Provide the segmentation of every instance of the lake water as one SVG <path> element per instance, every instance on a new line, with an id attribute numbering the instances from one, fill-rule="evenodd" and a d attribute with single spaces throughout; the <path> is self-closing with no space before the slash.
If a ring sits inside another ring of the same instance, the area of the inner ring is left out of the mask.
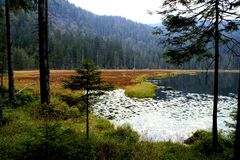
<path id="1" fill-rule="evenodd" d="M 195 75 L 189 75 L 185 74 L 159 80 L 158 79 L 154 79 L 148 80 L 151 82 L 159 86 L 160 86 L 160 88 L 157 92 L 157 97 L 155 98 L 168 98 L 162 91 L 162 87 L 175 90 L 177 91 L 181 91 L 184 93 L 193 93 L 206 94 L 213 95 L 214 73 L 210 72 L 210 73 L 205 72 L 207 73 L 202 73 Z M 227 72 L 223 73 L 219 73 L 219 95 L 226 96 L 232 96 L 237 94 L 238 86 L 239 80 L 238 82 L 239 73 L 234 73 Z"/>
<path id="2" fill-rule="evenodd" d="M 125 124 L 129 125 L 140 134 L 142 139 L 157 141 L 166 141 L 170 140 L 176 142 L 181 142 L 197 130 L 201 129 L 210 131 L 212 126 L 212 115 L 213 95 L 212 97 L 213 89 L 213 73 L 204 74 L 190 75 L 179 75 L 174 77 L 158 80 L 154 79 L 148 80 L 159 86 L 156 97 L 152 99 L 151 98 L 145 99 L 133 99 L 125 96 L 124 90 L 118 89 L 120 90 L 111 91 L 100 97 L 100 101 L 94 105 L 94 111 L 97 116 L 107 118 L 111 120 L 111 122 L 117 126 Z M 230 115 L 231 111 L 237 106 L 237 99 L 236 95 L 237 91 L 238 77 L 238 73 L 221 73 L 219 85 L 220 93 L 218 105 L 218 128 L 226 132 L 230 129 L 225 126 L 225 121 L 232 122 Z"/>

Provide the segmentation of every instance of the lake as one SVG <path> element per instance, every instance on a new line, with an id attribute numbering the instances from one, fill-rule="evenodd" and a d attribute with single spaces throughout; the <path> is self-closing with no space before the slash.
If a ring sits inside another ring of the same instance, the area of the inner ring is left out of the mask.
<path id="1" fill-rule="evenodd" d="M 107 118 L 111 120 L 111 122 L 117 126 L 125 124 L 129 125 L 140 134 L 142 139 L 157 141 L 166 141 L 170 140 L 176 142 L 181 142 L 190 136 L 194 131 L 201 129 L 211 131 L 212 121 L 213 89 L 213 73 L 203 73 L 195 75 L 180 75 L 160 80 L 154 79 L 147 80 L 159 86 L 156 98 L 139 99 L 131 98 L 125 96 L 124 91 L 120 89 L 108 92 L 101 96 L 99 102 L 94 105 L 94 111 L 97 116 Z M 219 78 L 220 78 L 219 85 L 220 93 L 218 105 L 218 128 L 226 132 L 230 129 L 225 126 L 225 121 L 232 122 L 230 114 L 237 105 L 237 99 L 236 95 L 237 91 L 238 77 L 238 73 L 220 73 Z"/>
<path id="2" fill-rule="evenodd" d="M 155 84 L 161 88 L 157 91 L 157 97 L 155 98 L 168 98 L 162 91 L 162 87 L 166 89 L 171 89 L 185 93 L 191 93 L 208 94 L 213 95 L 214 73 L 210 72 L 210 73 L 205 72 L 207 73 L 202 73 L 194 75 L 188 75 L 186 74 L 168 78 L 162 79 L 161 80 L 152 78 L 153 79 L 147 80 Z M 238 86 L 239 81 L 238 80 L 239 73 L 224 72 L 219 74 L 219 95 L 226 96 L 232 96 L 237 94 Z"/>

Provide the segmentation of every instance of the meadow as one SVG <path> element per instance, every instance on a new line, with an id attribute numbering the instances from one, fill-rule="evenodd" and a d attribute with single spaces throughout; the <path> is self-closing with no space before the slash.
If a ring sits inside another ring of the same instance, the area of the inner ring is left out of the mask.
<path id="1" fill-rule="evenodd" d="M 51 104 L 48 106 L 41 106 L 39 100 L 39 76 L 38 71 L 15 71 L 15 82 L 17 94 L 14 108 L 8 106 L 6 100 L 5 103 L 4 115 L 5 123 L 0 126 L 0 159 L 6 160 L 29 159 L 52 159 L 64 160 L 71 159 L 84 159 L 88 160 L 97 159 L 126 159 L 147 160 L 168 159 L 172 160 L 205 159 L 230 159 L 233 154 L 232 148 L 233 144 L 230 138 L 220 136 L 220 147 L 217 153 L 212 153 L 211 142 L 211 133 L 203 131 L 199 131 L 183 143 L 145 141 L 141 140 L 137 132 L 133 131 L 129 126 L 114 127 L 109 120 L 97 118 L 92 112 L 90 115 L 90 136 L 89 140 L 86 139 L 85 130 L 85 119 L 86 117 L 83 106 L 74 102 L 82 93 L 82 91 L 73 91 L 63 88 L 63 80 L 76 73 L 73 71 L 57 71 L 53 70 L 50 75 L 51 93 Z M 162 78 L 179 74 L 193 74 L 193 71 L 141 70 L 102 70 L 102 79 L 107 82 L 111 82 L 116 88 L 127 89 L 143 84 L 145 79 L 151 77 L 157 77 Z M 6 77 L 3 85 L 7 85 Z"/>
<path id="2" fill-rule="evenodd" d="M 108 82 L 112 84 L 117 88 L 126 89 L 130 89 L 135 87 L 135 85 L 139 84 L 148 78 L 152 77 L 156 77 L 163 78 L 176 75 L 179 74 L 192 74 L 198 71 L 180 70 L 101 70 L 101 77 L 103 81 Z M 39 92 L 39 72 L 35 70 L 33 71 L 15 71 L 14 74 L 15 86 L 17 90 L 20 90 L 28 88 L 32 88 L 36 94 Z M 76 74 L 74 70 L 51 70 L 50 73 L 50 80 L 51 94 L 55 95 L 59 93 L 67 93 L 71 94 L 71 91 L 63 88 L 63 81 L 70 77 L 71 76 Z M 7 77 L 4 77 L 4 86 L 7 87 Z"/>

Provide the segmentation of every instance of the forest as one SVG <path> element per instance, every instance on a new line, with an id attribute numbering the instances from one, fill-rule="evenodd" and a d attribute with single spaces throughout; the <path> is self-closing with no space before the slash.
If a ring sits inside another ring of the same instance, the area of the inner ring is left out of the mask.
<path id="1" fill-rule="evenodd" d="M 161 44 L 159 47 L 157 40 L 158 38 L 152 35 L 154 28 L 148 25 L 136 23 L 121 17 L 107 16 L 97 16 L 92 13 L 77 7 L 64 0 L 49 0 L 49 63 L 51 69 L 74 69 L 78 68 L 81 61 L 86 58 L 91 59 L 96 63 L 98 67 L 107 69 L 131 69 L 136 68 L 140 69 L 149 68 L 155 69 L 159 68 L 166 69 L 202 69 L 211 68 L 211 61 L 207 60 L 204 60 L 199 63 L 196 59 L 194 59 L 180 66 L 176 66 L 166 63 L 162 55 L 167 47 Z M 36 26 L 37 22 L 37 17 L 36 12 L 32 12 L 18 11 L 18 14 L 12 14 L 11 26 L 12 28 L 14 65 L 16 70 L 24 70 L 35 69 L 38 67 L 37 38 L 37 30 Z M 230 55 L 226 53 L 226 47 L 223 46 L 220 65 L 222 69 L 238 69 L 237 61 Z M 0 24 L 3 28 L 5 22 L 3 18 Z M 29 63 L 27 65 L 23 65 L 26 58 Z M 0 0 L 0 4 L 4 4 L 4 0 Z M 234 34 L 239 40 L 238 33 Z M 1 37 L 4 37 L 3 32 Z"/>
<path id="2" fill-rule="evenodd" d="M 239 56 L 240 38 L 239 34 L 240 18 L 239 8 L 240 1 L 230 0 L 174 0 L 170 1 L 164 0 L 159 10 L 147 12 L 161 16 L 161 24 L 154 27 L 150 25 L 134 22 L 123 17 L 113 16 L 99 16 L 74 5 L 65 0 L 0 0 L 0 140 L 0 160 L 69 160 L 75 160 L 79 159 L 90 160 L 99 159 L 153 160 L 157 159 L 184 160 L 194 159 L 199 160 L 240 160 L 240 79 Z"/>

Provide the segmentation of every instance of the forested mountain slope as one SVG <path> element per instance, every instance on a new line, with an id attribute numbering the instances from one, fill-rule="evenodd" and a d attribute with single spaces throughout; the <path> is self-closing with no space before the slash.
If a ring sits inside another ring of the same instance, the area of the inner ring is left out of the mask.
<path id="1" fill-rule="evenodd" d="M 157 45 L 160 38 L 152 35 L 153 27 L 149 25 L 134 22 L 121 17 L 111 16 L 99 16 L 85 10 L 69 3 L 67 0 L 49 0 L 49 51 L 50 67 L 53 69 L 71 69 L 79 67 L 80 61 L 87 58 L 92 60 L 101 68 L 176 68 L 165 63 L 162 54 L 165 49 L 161 45 Z M 29 69 L 34 69 L 38 68 L 38 64 L 37 23 L 37 13 L 25 13 L 20 11 L 16 14 L 12 14 L 11 18 L 12 22 L 12 32 L 14 59 L 14 66 L 16 70 Z M 182 68 L 193 69 L 206 67 L 205 63 L 198 64 L 193 60 L 192 62 L 185 64 Z M 222 66 L 227 67 L 228 62 L 225 58 Z M 4 19 L 1 19 L 1 28 L 4 28 Z M 4 32 L 0 32 L 2 39 L 4 39 Z M 4 1 L 0 0 L 3 4 Z"/>
<path id="2" fill-rule="evenodd" d="M 77 68 L 79 65 L 81 60 L 88 58 L 94 60 L 97 65 L 102 68 L 157 68 L 159 64 L 159 57 L 158 57 L 160 50 L 156 43 L 155 37 L 151 35 L 152 27 L 142 24 L 136 23 L 121 17 L 105 16 L 99 16 L 75 6 L 71 4 L 66 0 L 49 0 L 49 35 L 50 67 L 54 69 L 66 69 Z M 38 67 L 37 34 L 37 13 L 25 13 L 20 11 L 17 15 L 12 14 L 11 18 L 12 22 L 12 37 L 13 41 L 14 63 L 15 69 L 34 69 Z M 2 19 L 1 27 L 4 28 L 4 19 Z M 0 35 L 3 37 L 4 40 L 4 35 Z"/>

